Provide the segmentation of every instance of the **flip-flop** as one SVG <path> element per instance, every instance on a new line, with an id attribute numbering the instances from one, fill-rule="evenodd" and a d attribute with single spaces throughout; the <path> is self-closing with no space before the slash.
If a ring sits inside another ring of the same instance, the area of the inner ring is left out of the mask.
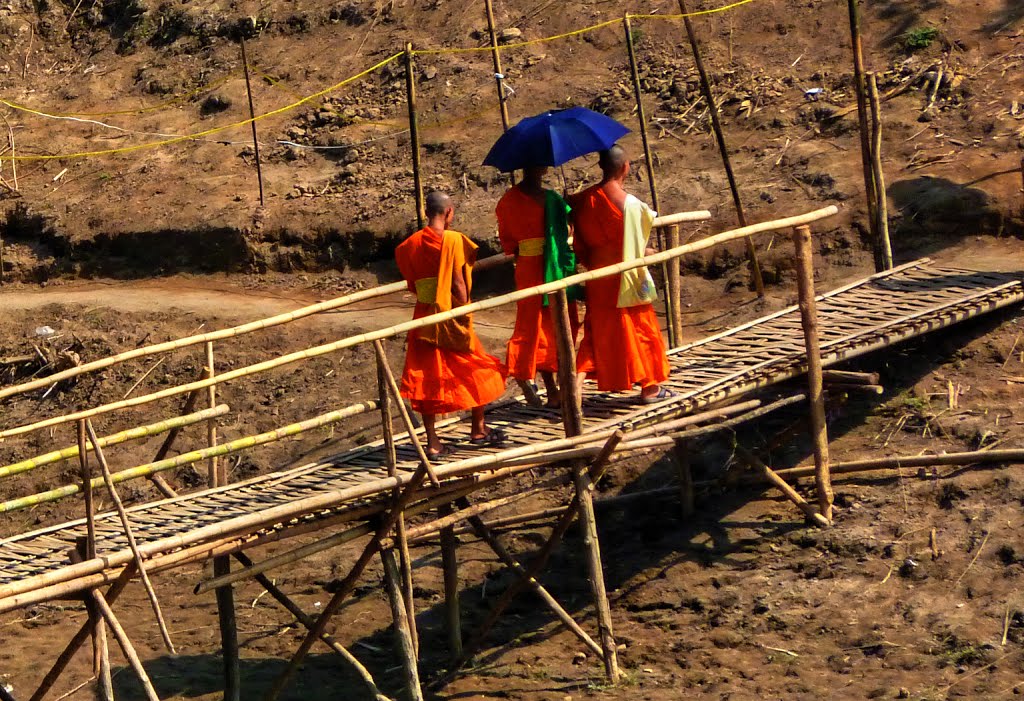
<path id="1" fill-rule="evenodd" d="M 507 440 L 507 436 L 503 430 L 499 428 L 492 428 L 486 435 L 475 438 L 470 438 L 470 444 L 478 446 L 502 446 Z"/>
<path id="2" fill-rule="evenodd" d="M 432 451 L 429 449 L 426 450 L 427 457 L 431 459 L 444 458 L 452 453 L 452 448 L 447 445 L 442 445 L 442 448 L 438 451 Z"/>
<path id="3" fill-rule="evenodd" d="M 677 397 L 676 393 L 662 386 L 655 395 L 648 397 L 641 396 L 640 403 L 646 405 L 656 404 Z"/>

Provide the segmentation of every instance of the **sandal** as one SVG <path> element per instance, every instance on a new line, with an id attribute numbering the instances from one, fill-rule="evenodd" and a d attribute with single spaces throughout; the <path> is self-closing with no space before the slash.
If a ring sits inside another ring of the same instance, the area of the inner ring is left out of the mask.
<path id="1" fill-rule="evenodd" d="M 447 445 L 442 445 L 442 448 L 438 451 L 434 451 L 428 448 L 425 452 L 428 458 L 432 460 L 445 457 L 449 455 L 453 452 L 451 447 Z"/>
<path id="2" fill-rule="evenodd" d="M 507 436 L 503 430 L 499 428 L 491 428 L 487 434 L 476 438 L 470 438 L 469 443 L 476 446 L 502 446 L 507 440 Z"/>
<path id="3" fill-rule="evenodd" d="M 650 405 L 659 403 L 677 397 L 676 393 L 662 386 L 661 386 L 655 395 L 647 397 L 641 396 L 640 403 L 646 405 Z"/>

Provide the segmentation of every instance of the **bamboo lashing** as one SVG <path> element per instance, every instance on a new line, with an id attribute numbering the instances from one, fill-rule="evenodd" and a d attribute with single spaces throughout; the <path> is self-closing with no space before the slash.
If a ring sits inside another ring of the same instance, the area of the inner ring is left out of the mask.
<path id="1" fill-rule="evenodd" d="M 145 404 L 272 369 L 295 362 L 316 357 L 374 340 L 392 337 L 416 328 L 423 328 L 462 314 L 494 308 L 536 295 L 552 292 L 574 284 L 617 274 L 626 270 L 655 264 L 737 238 L 819 220 L 838 213 L 838 208 L 831 206 L 807 214 L 776 221 L 763 223 L 721 234 L 671 250 L 612 266 L 571 276 L 562 280 L 517 291 L 457 308 L 451 312 L 445 312 L 404 323 L 385 329 L 350 337 L 336 342 L 281 356 L 274 359 L 223 373 L 218 378 L 200 380 L 133 398 L 7 430 L 0 431 L 0 440 L 44 428 Z M 700 221 L 707 212 L 683 213 Z M 6 395 L 0 390 L 0 398 Z"/>
<path id="2" fill-rule="evenodd" d="M 228 405 L 222 404 L 213 408 L 190 414 L 171 418 L 144 426 L 137 427 L 99 438 L 99 445 L 104 448 L 130 441 L 161 434 L 174 429 L 187 426 L 229 413 L 230 409 Z M 80 447 L 76 445 L 0 467 L 0 478 L 14 475 L 80 456 Z M 92 444 L 86 443 L 87 450 Z"/>
<path id="3" fill-rule="evenodd" d="M 202 461 L 211 457 L 222 456 L 264 444 L 274 442 L 340 421 L 375 409 L 378 402 L 370 401 L 301 421 L 267 432 L 238 439 L 209 448 L 199 449 L 170 458 L 113 473 L 113 482 L 116 484 Z M 77 485 L 66 485 L 62 487 L 18 499 L 0 503 L 0 513 L 17 510 L 60 499 L 81 492 L 81 487 Z M 102 482 L 98 477 L 92 480 L 93 487 L 102 486 Z"/>
<path id="4" fill-rule="evenodd" d="M 91 423 L 86 420 L 85 425 L 86 430 L 102 472 L 102 478 L 107 488 L 108 493 L 119 515 L 123 529 L 133 556 L 135 566 L 142 581 L 153 609 L 164 644 L 170 654 L 175 655 L 176 651 L 172 642 L 154 589 L 146 571 L 143 557 L 138 548 L 130 521 L 115 487 L 102 447 L 98 445 L 98 437 Z M 126 656 L 129 651 L 125 650 Z"/>

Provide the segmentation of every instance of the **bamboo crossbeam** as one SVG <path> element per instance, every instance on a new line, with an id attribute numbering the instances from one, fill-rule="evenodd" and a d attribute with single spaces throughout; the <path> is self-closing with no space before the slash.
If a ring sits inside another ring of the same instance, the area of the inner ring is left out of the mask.
<path id="1" fill-rule="evenodd" d="M 1024 463 L 1024 449 L 1001 449 L 931 455 L 892 457 L 834 463 L 831 467 L 832 473 L 839 474 L 889 469 L 968 465 L 975 463 Z M 801 467 L 776 470 L 780 477 L 800 478 L 814 475 L 814 467 Z"/>
<path id="2" fill-rule="evenodd" d="M 783 219 L 764 222 L 728 231 L 671 249 L 617 264 L 573 275 L 557 281 L 519 290 L 459 307 L 453 310 L 415 319 L 386 328 L 360 334 L 223 373 L 216 378 L 200 380 L 152 393 L 11 429 L 0 431 L 0 439 L 144 404 L 274 369 L 299 361 L 306 360 L 377 340 L 393 337 L 412 330 L 427 327 L 460 316 L 506 305 L 541 294 L 550 294 L 574 285 L 619 274 L 628 270 L 654 265 L 697 251 L 756 234 L 770 232 L 810 223 L 838 214 L 838 208 L 833 205 L 825 208 Z"/>
<path id="3" fill-rule="evenodd" d="M 24 383 L 0 389 L 0 399 L 47 387 L 56 382 L 99 370 L 134 359 L 173 351 L 192 346 L 236 337 L 263 330 L 343 307 L 348 305 L 407 290 L 407 283 L 400 281 L 357 292 L 297 309 L 289 312 L 237 326 L 142 347 L 104 358 Z M 475 266 L 478 271 L 513 260 L 511 256 L 500 254 L 479 261 Z"/>
<path id="4" fill-rule="evenodd" d="M 284 439 L 376 409 L 377 401 L 368 401 L 263 433 L 251 435 L 212 447 L 194 450 L 180 455 L 113 473 L 112 477 L 115 484 L 143 477 L 215 457 L 221 456 Z M 58 500 L 79 493 L 83 486 L 76 484 L 71 484 L 40 493 L 0 503 L 0 514 Z M 103 486 L 102 478 L 93 478 L 92 483 L 94 488 Z"/>
<path id="5" fill-rule="evenodd" d="M 229 413 L 230 409 L 228 405 L 222 404 L 213 408 L 182 416 L 175 417 L 144 426 L 137 427 L 99 438 L 99 445 L 103 448 L 138 439 L 149 437 L 187 426 Z M 0 467 L 0 479 L 77 457 L 81 454 L 77 445 Z"/>

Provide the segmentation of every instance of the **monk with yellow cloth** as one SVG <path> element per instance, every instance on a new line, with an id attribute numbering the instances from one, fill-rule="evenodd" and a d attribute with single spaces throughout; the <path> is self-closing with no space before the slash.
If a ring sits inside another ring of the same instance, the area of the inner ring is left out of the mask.
<path id="1" fill-rule="evenodd" d="M 437 415 L 466 410 L 472 411 L 470 442 L 477 445 L 499 445 L 506 439 L 501 429 L 490 429 L 485 425 L 484 406 L 503 394 L 505 387 L 505 369 L 498 359 L 486 353 L 472 328 L 472 317 L 468 315 L 410 332 L 400 392 L 422 416 L 427 438 L 427 453 L 433 457 L 445 454 L 447 450 L 438 437 L 435 424 Z M 453 203 L 446 194 L 434 190 L 426 198 L 427 226 L 413 234 L 395 249 L 398 268 L 417 298 L 413 319 L 449 310 L 469 303 L 477 246 L 464 235 L 449 229 L 454 217 Z"/>
<path id="2" fill-rule="evenodd" d="M 568 205 L 555 191 L 544 189 L 543 178 L 547 170 L 546 165 L 525 168 L 523 181 L 506 192 L 497 205 L 496 212 L 500 242 L 505 253 L 515 256 L 515 283 L 517 289 L 523 289 L 561 278 L 573 272 L 575 261 L 568 243 Z M 546 390 L 548 407 L 557 408 L 561 403 L 554 373 L 558 370 L 557 348 L 552 320 L 541 294 L 517 302 L 517 312 L 514 330 L 508 343 L 506 361 L 510 374 L 522 387 L 527 398 L 536 401 L 532 383 L 539 372 Z M 570 315 L 575 318 L 575 304 Z M 559 265 L 568 268 L 560 271 Z"/>
<path id="3" fill-rule="evenodd" d="M 654 298 L 653 285 L 645 268 L 589 281 L 586 286 L 586 312 L 583 338 L 577 355 L 577 372 L 596 381 L 601 391 L 625 391 L 639 384 L 642 403 L 653 403 L 673 397 L 673 393 L 659 385 L 668 378 L 670 370 L 659 325 L 651 302 Z M 621 263 L 625 259 L 643 256 L 654 215 L 646 205 L 625 191 L 624 182 L 630 168 L 629 160 L 621 146 L 615 146 L 599 155 L 603 177 L 600 183 L 570 198 L 573 213 L 575 250 L 580 261 L 590 270 Z"/>

